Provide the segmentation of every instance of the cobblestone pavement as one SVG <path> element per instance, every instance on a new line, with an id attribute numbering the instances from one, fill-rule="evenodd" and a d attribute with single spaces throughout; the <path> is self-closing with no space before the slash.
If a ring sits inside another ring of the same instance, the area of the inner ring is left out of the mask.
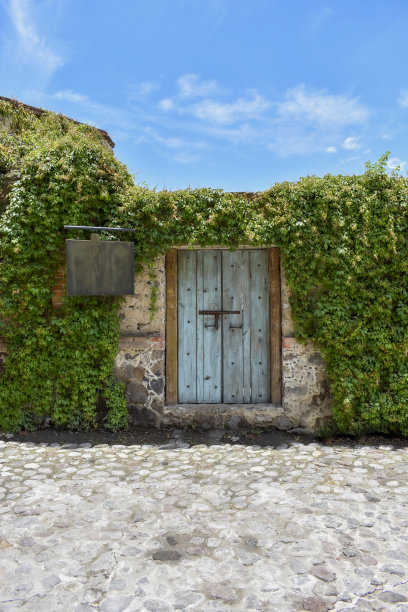
<path id="1" fill-rule="evenodd" d="M 385 445 L 345 447 L 303 443 L 283 444 L 279 448 L 221 444 L 209 446 L 203 444 L 189 447 L 180 435 L 163 446 L 53 445 L 0 441 L 0 612 L 25 611 L 168 612 L 182 610 L 206 612 L 239 611 L 268 611 L 385 610 L 408 612 L 408 499 L 407 470 L 408 450 Z"/>

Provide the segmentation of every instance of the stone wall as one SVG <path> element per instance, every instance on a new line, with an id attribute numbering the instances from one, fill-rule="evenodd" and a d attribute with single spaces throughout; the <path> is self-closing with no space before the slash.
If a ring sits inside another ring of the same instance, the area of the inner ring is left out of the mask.
<path id="1" fill-rule="evenodd" d="M 233 429 L 247 427 L 274 427 L 285 430 L 316 431 L 330 416 L 331 397 L 325 368 L 320 354 L 314 348 L 312 343 L 300 344 L 294 337 L 289 301 L 289 291 L 282 271 L 282 385 L 283 399 L 281 407 L 268 404 L 239 405 L 165 405 L 165 258 L 161 257 L 155 262 L 154 271 L 157 277 L 152 280 L 147 269 L 135 279 L 135 296 L 127 298 L 121 312 L 121 336 L 115 371 L 117 379 L 125 382 L 131 424 L 145 426 L 208 427 L 224 427 Z M 157 286 L 156 312 L 152 318 L 150 308 L 152 284 Z"/>
<path id="2" fill-rule="evenodd" d="M 282 272 L 282 393 L 283 399 L 281 407 L 268 404 L 245 405 L 241 404 L 202 405 L 198 404 L 165 406 L 165 258 L 161 257 L 156 260 L 153 270 L 156 278 L 151 279 L 151 271 L 146 270 L 135 278 L 135 295 L 127 298 L 120 312 L 121 324 L 121 334 L 115 365 L 115 377 L 126 385 L 130 424 L 138 426 L 202 427 L 207 428 L 217 427 L 234 429 L 249 427 L 274 427 L 278 429 L 305 432 L 315 432 L 331 418 L 331 397 L 328 379 L 322 358 L 311 342 L 302 345 L 294 337 L 289 301 L 289 292 Z M 7 352 L 7 346 L 0 339 L 0 374 Z M 157 299 L 153 316 L 151 310 L 151 286 L 157 286 Z"/>
<path id="3" fill-rule="evenodd" d="M 281 429 L 290 429 L 295 427 L 309 431 L 316 431 L 330 418 L 332 398 L 330 391 L 329 383 L 324 363 L 320 353 L 314 347 L 310 341 L 306 344 L 298 342 L 294 336 L 293 321 L 291 316 L 290 301 L 290 292 L 286 282 L 283 269 L 281 269 L 281 301 L 282 323 L 282 389 L 283 405 L 285 417 L 281 421 Z"/>
<path id="4" fill-rule="evenodd" d="M 154 266 L 150 271 L 146 267 L 142 274 L 135 277 L 135 295 L 127 298 L 120 312 L 121 326 L 121 336 L 115 366 L 115 377 L 126 384 L 126 393 L 129 409 L 130 421 L 131 425 L 160 425 L 163 413 L 165 392 L 165 258 L 162 256 L 157 259 Z M 154 314 L 151 310 L 151 293 L 154 285 L 157 289 L 157 298 Z"/>

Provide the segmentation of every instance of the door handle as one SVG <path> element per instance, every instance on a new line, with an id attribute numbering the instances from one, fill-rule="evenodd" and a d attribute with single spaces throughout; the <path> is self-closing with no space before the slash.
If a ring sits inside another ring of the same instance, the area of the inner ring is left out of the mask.
<path id="1" fill-rule="evenodd" d="M 215 320 L 214 324 L 211 324 L 205 323 L 205 328 L 211 327 L 215 327 L 215 329 L 219 329 L 219 317 L 226 314 L 240 314 L 241 311 L 223 310 L 199 310 L 198 313 L 200 315 L 211 315 L 215 316 Z"/>
<path id="2" fill-rule="evenodd" d="M 205 328 L 214 327 L 216 328 L 214 329 L 218 329 L 219 325 L 219 315 L 215 315 L 215 320 L 214 324 L 211 324 L 205 323 Z"/>
<path id="3" fill-rule="evenodd" d="M 234 324 L 230 323 L 230 329 L 242 329 L 243 325 L 243 310 L 241 311 L 237 311 L 236 314 L 238 314 L 240 312 L 242 316 L 241 317 L 241 324 L 237 325 L 232 325 Z"/>

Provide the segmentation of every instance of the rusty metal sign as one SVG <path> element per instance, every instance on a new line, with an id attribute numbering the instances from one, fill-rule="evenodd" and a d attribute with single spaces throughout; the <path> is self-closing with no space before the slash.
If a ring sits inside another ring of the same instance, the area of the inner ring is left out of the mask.
<path id="1" fill-rule="evenodd" d="M 97 234 L 91 234 L 91 240 L 81 240 L 67 239 L 66 244 L 67 288 L 67 295 L 73 296 L 134 295 L 134 242 L 101 240 Z"/>

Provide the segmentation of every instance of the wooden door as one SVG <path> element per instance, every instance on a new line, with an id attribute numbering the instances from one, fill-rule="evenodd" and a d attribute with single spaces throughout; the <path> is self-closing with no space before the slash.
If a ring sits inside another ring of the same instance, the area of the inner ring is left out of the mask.
<path id="1" fill-rule="evenodd" d="M 261 249 L 236 251 L 216 250 L 178 251 L 178 402 L 183 403 L 251 403 L 270 402 L 270 339 L 269 316 L 269 277 L 268 250 Z M 208 310 L 220 314 L 208 314 Z M 207 314 L 199 314 L 204 310 Z"/>

